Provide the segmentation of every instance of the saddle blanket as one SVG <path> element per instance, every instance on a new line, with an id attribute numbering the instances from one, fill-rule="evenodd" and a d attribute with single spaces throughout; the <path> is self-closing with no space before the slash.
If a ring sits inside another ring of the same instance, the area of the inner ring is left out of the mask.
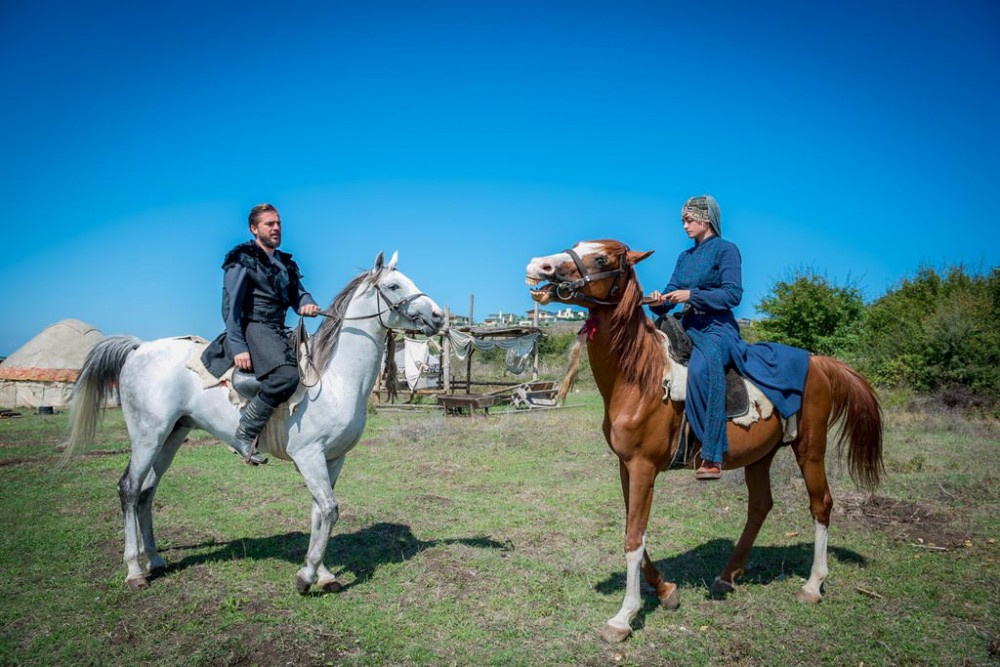
<path id="1" fill-rule="evenodd" d="M 660 335 L 665 359 L 665 368 L 663 382 L 665 400 L 685 402 L 688 374 L 688 366 L 677 361 L 671 351 L 671 343 L 669 337 L 658 328 L 656 332 Z M 747 399 L 739 414 L 729 414 L 727 409 L 727 418 L 735 424 L 748 428 L 761 419 L 768 419 L 774 412 L 774 405 L 754 384 L 744 377 L 738 376 L 744 386 Z M 782 424 L 783 434 L 782 441 L 788 443 L 797 437 L 797 414 L 786 420 L 779 415 Z M 727 408 L 729 407 L 728 400 L 731 389 L 727 387 Z"/>

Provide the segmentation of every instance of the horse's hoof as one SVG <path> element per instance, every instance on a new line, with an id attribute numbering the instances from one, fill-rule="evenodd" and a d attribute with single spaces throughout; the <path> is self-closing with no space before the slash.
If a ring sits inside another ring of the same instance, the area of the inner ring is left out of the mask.
<path id="1" fill-rule="evenodd" d="M 804 604 L 816 604 L 822 601 L 822 595 L 802 588 L 797 591 L 795 596 L 797 601 Z"/>
<path id="2" fill-rule="evenodd" d="M 628 639 L 632 632 L 631 628 L 621 628 L 607 624 L 606 624 L 599 633 L 602 640 L 608 643 L 620 643 Z"/>
<path id="3" fill-rule="evenodd" d="M 130 589 L 135 590 L 142 590 L 148 587 L 148 582 L 146 577 L 137 577 L 125 580 Z"/>
<path id="4" fill-rule="evenodd" d="M 710 595 L 713 600 L 722 600 L 726 599 L 728 595 L 732 593 L 735 589 L 733 584 L 717 577 L 713 582 L 710 588 Z"/>
<path id="5" fill-rule="evenodd" d="M 660 602 L 663 607 L 669 610 L 674 610 L 679 607 L 680 603 L 679 589 L 676 584 L 668 584 L 673 589 L 668 593 L 660 597 Z"/>
<path id="6" fill-rule="evenodd" d="M 343 587 L 341 583 L 335 579 L 334 579 L 319 583 L 318 585 L 324 592 L 331 593 L 336 593 L 341 591 Z"/>
<path id="7" fill-rule="evenodd" d="M 303 595 L 307 594 L 311 586 L 311 584 L 301 577 L 297 575 L 295 578 L 295 586 L 299 594 Z"/>

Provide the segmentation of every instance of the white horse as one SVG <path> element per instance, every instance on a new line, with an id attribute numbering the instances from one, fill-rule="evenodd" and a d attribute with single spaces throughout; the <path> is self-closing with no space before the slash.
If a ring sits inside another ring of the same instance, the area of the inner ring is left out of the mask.
<path id="1" fill-rule="evenodd" d="M 316 583 L 325 590 L 339 590 L 340 584 L 322 563 L 330 533 L 340 514 L 333 490 L 347 453 L 357 444 L 365 426 L 367 401 L 376 380 L 391 328 L 416 329 L 429 336 L 439 331 L 444 323 L 443 314 L 437 304 L 396 268 L 396 253 L 386 265 L 380 252 L 372 269 L 356 276 L 334 300 L 312 342 L 313 361 L 320 374 L 319 382 L 310 387 L 302 403 L 286 419 L 287 443 L 283 453 L 295 463 L 313 497 L 310 542 L 303 567 L 297 573 L 294 583 L 301 594 Z M 191 428 L 199 427 L 231 445 L 241 413 L 229 400 L 227 386 L 204 388 L 201 378 L 186 366 L 199 344 L 188 339 L 164 339 L 146 342 L 125 335 L 102 340 L 88 355 L 76 385 L 71 409 L 72 433 L 64 458 L 68 459 L 79 444 L 93 440 L 101 403 L 118 387 L 122 410 L 132 444 L 132 456 L 118 486 L 124 516 L 126 583 L 133 588 L 145 588 L 148 578 L 164 572 L 166 563 L 157 551 L 153 535 L 152 508 L 156 488 Z M 261 438 L 262 452 L 269 445 Z"/>

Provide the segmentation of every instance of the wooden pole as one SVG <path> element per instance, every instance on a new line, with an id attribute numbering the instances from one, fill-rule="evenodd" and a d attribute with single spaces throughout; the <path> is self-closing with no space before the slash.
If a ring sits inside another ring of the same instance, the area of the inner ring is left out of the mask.
<path id="1" fill-rule="evenodd" d="M 451 321 L 451 315 L 450 310 L 446 305 L 445 312 L 445 319 L 446 323 L 445 332 L 442 336 L 442 370 L 443 388 L 445 395 L 450 394 L 451 390 L 451 349 L 450 338 L 447 334 Z"/>
<path id="2" fill-rule="evenodd" d="M 536 339 L 536 342 L 533 353 L 532 378 L 533 381 L 537 381 L 539 374 L 539 339 Z M 538 302 L 535 302 L 533 316 L 533 324 L 536 329 L 539 327 L 539 306 Z"/>
<path id="3" fill-rule="evenodd" d="M 472 357 L 475 347 L 471 343 L 467 354 L 466 365 L 467 376 L 466 379 L 466 393 L 471 393 L 471 379 Z M 474 312 L 474 294 L 470 294 L 469 313 L 469 318 L 470 336 L 473 324 Z"/>

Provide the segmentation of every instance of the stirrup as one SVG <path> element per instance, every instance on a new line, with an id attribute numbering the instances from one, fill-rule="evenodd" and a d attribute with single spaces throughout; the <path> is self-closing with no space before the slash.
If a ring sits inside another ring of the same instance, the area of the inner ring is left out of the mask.
<path id="1" fill-rule="evenodd" d="M 238 455 L 244 463 L 255 466 L 265 464 L 269 461 L 266 457 L 262 457 L 257 450 L 257 438 L 246 448 L 246 453 L 242 452 L 239 446 L 242 443 L 237 439 L 237 443 L 232 446 L 234 453 Z"/>
<path id="2" fill-rule="evenodd" d="M 261 456 L 257 449 L 257 445 L 259 440 L 259 436 L 253 440 L 247 454 L 243 459 L 244 463 L 255 466 L 267 464 L 269 458 Z"/>
<path id="3" fill-rule="evenodd" d="M 268 460 L 268 457 L 263 457 L 256 451 L 252 451 L 248 456 L 243 458 L 243 462 L 250 465 L 255 466 L 267 464 Z"/>

